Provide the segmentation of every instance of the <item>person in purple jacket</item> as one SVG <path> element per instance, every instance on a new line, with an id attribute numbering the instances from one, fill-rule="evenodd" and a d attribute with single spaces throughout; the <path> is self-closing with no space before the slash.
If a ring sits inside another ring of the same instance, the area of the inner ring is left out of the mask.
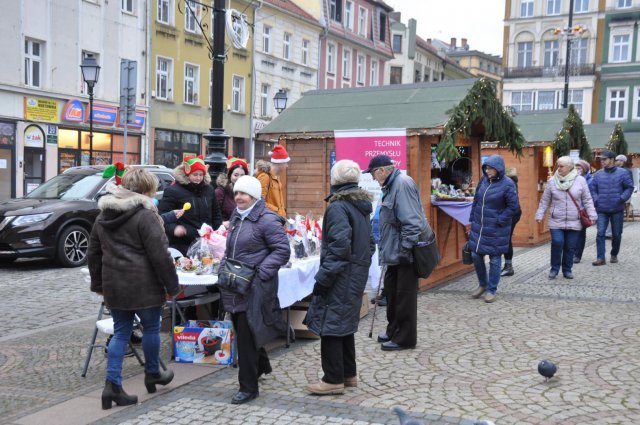
<path id="1" fill-rule="evenodd" d="M 236 207 L 234 196 L 233 187 L 237 180 L 241 177 L 249 174 L 247 163 L 243 160 L 235 157 L 230 157 L 227 166 L 227 172 L 219 174 L 216 180 L 217 187 L 215 189 L 215 193 L 218 204 L 220 207 L 223 224 L 228 228 L 229 226 L 229 220 Z"/>
<path id="2" fill-rule="evenodd" d="M 549 180 L 541 199 L 535 218 L 537 222 L 541 222 L 547 209 L 550 210 L 548 222 L 552 240 L 551 245 L 551 267 L 548 278 L 555 279 L 562 267 L 563 276 L 567 279 L 574 279 L 572 271 L 574 255 L 580 232 L 583 227 L 580 220 L 580 207 L 584 205 L 593 225 L 596 221 L 597 216 L 586 180 L 576 171 L 572 158 L 568 156 L 563 156 L 557 159 L 555 175 Z"/>

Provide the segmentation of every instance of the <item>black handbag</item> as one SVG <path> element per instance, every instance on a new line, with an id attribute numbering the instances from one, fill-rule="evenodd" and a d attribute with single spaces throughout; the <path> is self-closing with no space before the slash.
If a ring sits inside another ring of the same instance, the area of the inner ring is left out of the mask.
<path id="1" fill-rule="evenodd" d="M 462 251 L 462 258 L 463 264 L 468 265 L 472 264 L 473 263 L 472 254 L 471 250 L 468 242 L 463 246 Z"/>
<path id="2" fill-rule="evenodd" d="M 427 278 L 434 270 L 440 260 L 440 255 L 437 246 L 435 234 L 433 234 L 430 240 L 423 242 L 419 242 L 412 248 L 414 270 L 419 278 Z"/>
<path id="3" fill-rule="evenodd" d="M 223 265 L 218 272 L 218 278 L 217 285 L 222 288 L 240 295 L 246 295 L 250 288 L 251 284 L 256 272 L 256 267 L 241 261 L 230 258 L 226 258 Z"/>

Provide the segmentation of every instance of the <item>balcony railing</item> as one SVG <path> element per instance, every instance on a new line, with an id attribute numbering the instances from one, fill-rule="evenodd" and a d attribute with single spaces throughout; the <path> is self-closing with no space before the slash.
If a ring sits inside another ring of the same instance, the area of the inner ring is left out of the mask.
<path id="1" fill-rule="evenodd" d="M 565 65 L 556 65 L 558 66 L 546 67 L 526 67 L 506 68 L 504 72 L 504 78 L 541 78 L 564 77 L 565 73 Z M 595 63 L 589 64 L 574 64 L 569 66 L 569 76 L 586 76 L 595 74 Z"/>

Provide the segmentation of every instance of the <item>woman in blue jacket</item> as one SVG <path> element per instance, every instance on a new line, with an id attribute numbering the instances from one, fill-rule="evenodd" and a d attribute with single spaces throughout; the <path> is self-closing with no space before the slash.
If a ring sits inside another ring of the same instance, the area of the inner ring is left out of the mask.
<path id="1" fill-rule="evenodd" d="M 495 301 L 501 270 L 501 256 L 508 251 L 510 238 L 512 218 L 519 209 L 518 199 L 514 182 L 505 176 L 505 166 L 503 158 L 498 155 L 491 155 L 482 166 L 483 177 L 478 185 L 474 199 L 470 217 L 470 234 L 469 241 L 475 268 L 479 281 L 479 287 L 472 293 L 472 298 L 479 298 L 484 294 L 485 302 L 490 303 Z M 484 256 L 489 255 L 490 262 L 489 273 L 487 274 Z"/>

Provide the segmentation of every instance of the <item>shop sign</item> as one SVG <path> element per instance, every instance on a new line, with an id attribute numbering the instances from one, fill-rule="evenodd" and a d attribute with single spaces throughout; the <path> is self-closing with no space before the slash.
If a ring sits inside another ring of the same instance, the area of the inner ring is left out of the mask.
<path id="1" fill-rule="evenodd" d="M 264 120 L 256 119 L 254 122 L 254 133 L 256 134 L 265 127 L 268 123 L 268 122 Z"/>
<path id="2" fill-rule="evenodd" d="M 47 125 L 47 130 L 46 143 L 49 144 L 56 144 L 57 146 L 58 138 L 58 127 L 54 125 Z"/>
<path id="3" fill-rule="evenodd" d="M 111 126 L 115 124 L 118 113 L 118 107 L 101 104 L 95 104 L 94 102 L 92 113 L 94 123 L 107 125 Z M 87 118 L 87 123 L 90 120 Z"/>
<path id="4" fill-rule="evenodd" d="M 58 100 L 45 99 L 33 97 L 28 97 L 24 96 L 24 119 L 31 121 L 58 122 L 59 111 L 58 110 Z"/>
<path id="5" fill-rule="evenodd" d="M 62 120 L 70 122 L 84 122 L 85 118 L 84 105 L 80 100 L 76 99 L 70 99 L 66 104 L 63 111 Z"/>
<path id="6" fill-rule="evenodd" d="M 43 132 L 40 127 L 35 125 L 31 125 L 26 128 L 24 134 L 24 143 L 25 147 L 31 147 L 40 148 L 44 147 L 44 143 L 45 137 Z"/>
<path id="7" fill-rule="evenodd" d="M 140 129 L 144 127 L 145 121 L 146 116 L 145 111 L 140 110 L 136 110 L 136 117 L 134 122 L 128 123 L 128 128 L 133 128 Z M 124 115 L 120 114 L 120 111 L 118 111 L 118 116 L 117 121 L 119 127 L 124 127 Z"/>

